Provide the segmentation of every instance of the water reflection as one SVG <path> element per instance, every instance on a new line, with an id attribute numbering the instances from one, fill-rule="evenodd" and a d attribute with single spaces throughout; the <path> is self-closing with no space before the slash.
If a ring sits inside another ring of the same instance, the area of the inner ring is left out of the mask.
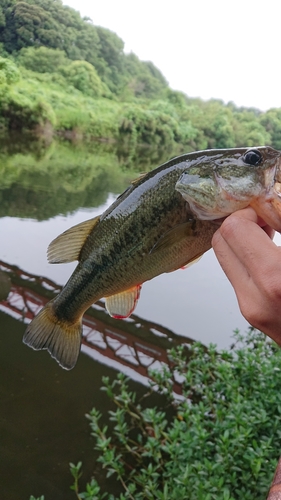
<path id="1" fill-rule="evenodd" d="M 106 321 L 102 303 L 87 315 L 86 335 L 83 349 L 91 353 L 91 358 L 82 351 L 75 369 L 70 372 L 61 369 L 46 352 L 34 352 L 21 343 L 26 324 L 41 304 L 60 288 L 54 282 L 63 285 L 75 265 L 49 266 L 46 261 L 46 248 L 51 239 L 68 226 L 94 216 L 104 210 L 138 173 L 138 169 L 145 170 L 161 162 L 158 150 L 143 151 L 138 162 L 134 161 L 138 156 L 137 151 L 120 151 L 111 145 L 89 145 L 85 147 L 68 143 L 52 144 L 34 141 L 29 138 L 15 136 L 10 140 L 0 138 L 0 255 L 2 262 L 0 292 L 1 307 L 0 312 L 0 472 L 1 496 L 7 500 L 44 495 L 46 499 L 64 500 L 73 496 L 69 489 L 70 484 L 69 461 L 83 461 L 84 474 L 81 480 L 82 490 L 93 473 L 98 474 L 89 427 L 84 415 L 94 406 L 105 415 L 112 406 L 100 390 L 102 376 L 115 377 L 117 369 L 125 371 L 131 376 L 130 388 L 142 395 L 148 388 L 133 379 L 147 382 L 147 366 L 155 361 L 162 362 L 166 359 L 166 348 L 171 342 L 166 328 L 145 326 L 143 321 L 124 322 L 120 330 Z M 117 494 L 111 480 L 107 480 L 106 488 Z M 160 344 L 154 345 L 157 332 L 163 336 L 158 338 Z M 154 404 L 159 404 L 159 397 L 154 394 Z"/>
<path id="2" fill-rule="evenodd" d="M 128 185 L 139 173 L 150 169 L 168 158 L 170 153 L 155 149 L 153 156 L 153 150 L 146 148 L 136 150 L 133 157 L 129 151 L 121 151 L 115 145 L 94 143 L 86 147 L 80 144 L 76 145 L 65 142 L 53 142 L 46 148 L 40 148 L 36 141 L 20 141 L 16 138 L 4 141 L 0 139 L 0 216 L 29 217 L 39 220 L 47 219 L 57 214 L 66 214 L 79 208 L 99 206 L 105 202 L 109 192 L 118 194 L 124 190 Z"/>
<path id="3" fill-rule="evenodd" d="M 120 169 L 116 163 L 116 157 L 110 153 L 84 155 L 80 150 L 69 150 L 64 144 L 58 148 L 39 159 L 32 155 L 17 154 L 8 157 L 0 154 L 1 167 L 0 216 L 5 216 L 31 218 L 38 220 L 45 220 L 58 214 L 66 214 L 79 208 L 99 206 L 105 202 L 108 196 L 108 192 L 117 193 L 124 190 L 130 181 L 130 174 Z"/>
<path id="4" fill-rule="evenodd" d="M 116 371 L 122 371 L 131 377 L 130 388 L 143 396 L 148 379 L 148 367 L 157 366 L 168 363 L 167 348 L 180 343 L 188 343 L 189 339 L 179 337 L 165 327 L 145 321 L 134 314 L 128 321 L 115 321 L 106 314 L 103 303 L 97 303 L 84 314 L 84 331 L 82 351 L 75 369 L 70 372 L 61 369 L 46 352 L 35 352 L 23 345 L 21 340 L 27 324 L 42 306 L 60 290 L 59 286 L 49 279 L 26 272 L 1 260 L 0 265 L 0 430 L 1 437 L 0 450 L 1 455 L 0 468 L 1 496 L 6 499 L 28 498 L 31 493 L 37 497 L 44 493 L 46 498 L 64 500 L 71 497 L 69 488 L 71 481 L 68 463 L 82 460 L 84 473 L 81 483 L 82 488 L 93 473 L 99 475 L 96 462 L 97 455 L 93 450 L 94 445 L 84 414 L 94 406 L 105 415 L 113 407 L 100 390 L 102 376 L 116 377 Z M 117 494 L 115 483 L 111 479 L 106 481 L 106 489 Z M 161 404 L 161 398 L 154 393 L 153 404 Z M 175 380 L 174 389 L 179 392 L 179 386 Z M 103 424 L 109 424 L 103 416 Z M 103 484 L 102 476 L 99 482 Z"/>
<path id="5" fill-rule="evenodd" d="M 149 369 L 158 369 L 165 364 L 171 366 L 166 350 L 178 345 L 191 343 L 192 339 L 176 335 L 170 330 L 160 325 L 143 319 L 134 314 L 128 319 L 121 321 L 117 321 L 111 318 L 107 313 L 103 302 L 98 301 L 84 314 L 83 322 L 82 352 L 86 353 L 91 357 L 113 367 L 146 385 L 149 377 Z M 60 291 L 61 287 L 49 279 L 28 273 L 13 265 L 0 261 L 0 300 L 0 310 L 25 324 L 29 323 L 44 305 Z M 180 387 L 175 379 L 174 390 L 180 394 Z"/>

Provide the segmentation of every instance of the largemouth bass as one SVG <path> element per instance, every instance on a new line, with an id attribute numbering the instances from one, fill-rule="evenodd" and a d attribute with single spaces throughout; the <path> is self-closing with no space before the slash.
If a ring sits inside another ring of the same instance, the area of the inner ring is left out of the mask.
<path id="1" fill-rule="evenodd" d="M 226 216 L 236 210 L 252 205 L 261 217 L 276 230 L 281 231 L 279 176 L 281 168 L 281 153 L 269 147 L 210 150 L 182 155 L 171 160 L 139 178 L 100 216 L 72 227 L 56 238 L 48 247 L 48 260 L 52 263 L 62 263 L 78 260 L 78 264 L 63 290 L 39 312 L 27 328 L 23 341 L 35 350 L 47 349 L 64 369 L 73 369 L 79 355 L 82 332 L 82 317 L 87 308 L 102 297 L 106 297 L 106 307 L 110 315 L 116 318 L 127 318 L 136 307 L 142 284 L 160 274 L 173 271 L 194 262 L 211 247 L 212 236 Z"/>

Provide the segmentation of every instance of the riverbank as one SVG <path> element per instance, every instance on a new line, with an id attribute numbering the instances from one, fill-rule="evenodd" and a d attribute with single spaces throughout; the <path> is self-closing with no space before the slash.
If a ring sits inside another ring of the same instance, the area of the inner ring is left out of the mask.
<path id="1" fill-rule="evenodd" d="M 70 84 L 66 77 L 58 73 L 39 73 L 28 69 L 7 58 L 0 58 L 0 71 L 5 77 L 0 85 L 0 128 L 4 131 L 28 131 L 39 137 L 43 137 L 50 142 L 56 137 L 63 137 L 69 140 L 88 143 L 92 141 L 112 142 L 130 150 L 142 145 L 187 152 L 211 148 L 222 148 L 263 145 L 267 144 L 281 150 L 281 109 L 273 109 L 264 113 L 254 109 L 238 108 L 231 103 L 227 105 L 217 100 L 205 101 L 189 98 L 182 93 L 174 91 L 167 87 L 162 90 L 157 98 L 134 97 L 128 93 L 116 95 L 111 94 L 92 97 Z"/>

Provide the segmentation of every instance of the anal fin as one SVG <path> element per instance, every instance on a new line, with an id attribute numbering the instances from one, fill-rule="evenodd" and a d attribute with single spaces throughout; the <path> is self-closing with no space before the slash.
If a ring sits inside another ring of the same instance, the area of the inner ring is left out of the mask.
<path id="1" fill-rule="evenodd" d="M 134 310 L 137 304 L 140 295 L 141 285 L 136 286 L 131 288 L 120 293 L 107 297 L 106 298 L 106 308 L 108 312 L 113 318 L 118 319 L 122 319 L 126 318 L 130 316 Z"/>

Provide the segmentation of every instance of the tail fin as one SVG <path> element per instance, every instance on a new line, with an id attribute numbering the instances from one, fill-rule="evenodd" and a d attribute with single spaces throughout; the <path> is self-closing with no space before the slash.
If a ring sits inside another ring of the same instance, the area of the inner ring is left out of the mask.
<path id="1" fill-rule="evenodd" d="M 37 315 L 28 326 L 23 338 L 23 342 L 35 350 L 47 349 L 51 356 L 56 359 L 59 364 L 65 369 L 70 370 L 75 366 L 80 350 L 82 331 L 82 318 L 77 322 L 73 324 L 58 319 L 52 308 L 52 300 L 46 304 L 46 305 Z"/>

